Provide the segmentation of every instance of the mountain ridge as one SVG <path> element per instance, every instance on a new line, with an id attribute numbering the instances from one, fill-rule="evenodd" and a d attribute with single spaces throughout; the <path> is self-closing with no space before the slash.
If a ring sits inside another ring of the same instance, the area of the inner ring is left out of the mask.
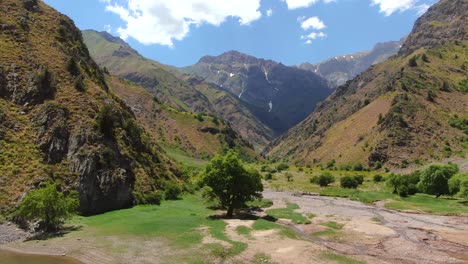
<path id="1" fill-rule="evenodd" d="M 400 39 L 402 40 L 385 42 L 375 44 L 371 50 L 358 52 L 346 55 L 336 56 L 332 58 L 315 64 L 305 63 L 298 65 L 297 67 L 302 69 L 311 71 L 319 75 L 328 80 L 330 86 L 335 88 L 346 83 L 349 80 L 353 78 L 375 64 L 383 61 L 392 56 L 397 54 L 405 38 Z"/>
<path id="2" fill-rule="evenodd" d="M 261 59 L 236 51 L 229 51 L 216 56 L 203 56 L 196 65 L 180 68 L 181 72 L 198 76 L 239 98 L 259 119 L 279 135 L 302 120 L 312 112 L 318 102 L 326 98 L 333 90 L 328 87 L 326 81 L 312 72 L 288 66 L 269 60 Z"/>
<path id="3" fill-rule="evenodd" d="M 230 122 L 234 130 L 258 149 L 263 149 L 273 137 L 273 132 L 259 120 L 237 99 L 228 94 L 217 93 L 216 88 L 201 80 L 196 80 L 180 73 L 171 67 L 143 57 L 122 40 L 112 36 L 106 32 L 99 32 L 92 30 L 83 31 L 85 41 L 93 57 L 102 67 L 106 67 L 112 73 L 127 79 L 142 86 L 161 102 L 183 111 L 216 115 Z M 220 104 L 219 98 L 224 98 L 224 105 Z M 122 49 L 126 52 L 124 57 L 120 56 Z M 210 97 L 217 95 L 214 99 Z"/>
<path id="4" fill-rule="evenodd" d="M 0 121 L 0 211 L 9 211 L 23 198 L 27 191 L 51 180 L 58 182 L 62 191 L 77 190 L 79 194 L 80 210 L 82 214 L 94 214 L 127 207 L 140 202 L 139 197 L 146 197 L 163 188 L 163 181 L 179 182 L 180 171 L 136 121 L 132 112 L 122 100 L 110 92 L 103 72 L 90 56 L 79 31 L 72 20 L 40 1 L 22 1 L 4 0 L 0 6 L 2 29 L 0 35 Z"/>
<path id="5" fill-rule="evenodd" d="M 407 55 L 403 52 L 387 61 L 377 64 L 337 89 L 335 93 L 317 107 L 316 111 L 304 121 L 273 142 L 263 153 L 271 158 L 288 158 L 303 163 L 317 163 L 334 161 L 338 164 L 360 163 L 372 166 L 405 167 L 411 164 L 420 164 L 445 158 L 465 157 L 466 153 L 466 126 L 462 125 L 468 120 L 467 97 L 467 80 L 466 62 L 468 55 L 467 42 L 462 35 L 450 42 L 440 43 L 437 38 L 444 38 L 444 34 L 433 32 L 425 32 L 437 39 L 423 42 L 411 48 L 415 51 Z M 441 0 L 417 21 L 425 21 L 434 16 L 445 20 L 452 19 L 456 24 L 461 19 L 467 25 L 467 8 L 459 8 L 464 11 L 456 17 L 450 12 L 460 1 Z M 417 22 L 413 31 L 408 37 L 407 42 L 412 43 L 413 35 L 419 35 L 418 30 L 424 30 L 425 26 L 419 26 Z M 451 23 L 431 28 L 436 31 L 442 31 L 453 28 Z M 425 43 L 435 43 L 429 48 Z M 464 1 L 465 7 L 468 2 Z"/>

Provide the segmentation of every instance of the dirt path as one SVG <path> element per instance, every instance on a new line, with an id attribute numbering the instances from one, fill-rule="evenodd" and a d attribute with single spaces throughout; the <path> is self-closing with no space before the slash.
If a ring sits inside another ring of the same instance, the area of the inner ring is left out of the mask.
<path id="1" fill-rule="evenodd" d="M 284 200 L 298 204 L 300 208 L 297 212 L 306 213 L 312 213 L 318 216 L 312 220 L 312 225 L 295 225 L 291 227 L 304 238 L 343 254 L 358 256 L 370 256 L 387 263 L 468 263 L 468 217 L 440 216 L 421 214 L 412 214 L 393 211 L 374 205 L 367 205 L 347 199 L 306 195 L 298 196 L 286 192 L 264 191 L 264 198 L 272 200 L 276 203 L 284 203 Z M 335 237 L 317 237 L 312 234 L 317 231 L 316 225 L 329 221 L 333 221 L 345 225 Z"/>

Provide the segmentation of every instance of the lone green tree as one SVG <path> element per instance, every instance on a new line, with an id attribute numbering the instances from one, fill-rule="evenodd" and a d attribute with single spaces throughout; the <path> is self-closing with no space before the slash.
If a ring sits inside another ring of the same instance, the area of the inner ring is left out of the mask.
<path id="1" fill-rule="evenodd" d="M 263 186 L 261 180 L 261 176 L 255 169 L 246 169 L 234 151 L 230 150 L 225 156 L 215 156 L 208 165 L 202 175 L 202 184 L 203 184 L 211 188 L 212 195 L 219 200 L 220 206 L 227 209 L 227 217 L 232 217 L 235 209 L 238 209 L 244 207 L 246 202 L 261 198 L 261 193 L 263 190 Z"/>
<path id="2" fill-rule="evenodd" d="M 44 188 L 29 191 L 27 195 L 20 204 L 18 214 L 26 220 L 39 220 L 43 222 L 44 228 L 48 231 L 54 231 L 58 229 L 64 221 L 72 216 L 76 211 L 79 205 L 76 192 L 71 192 L 67 197 L 63 193 L 58 191 L 56 183 L 47 183 Z"/>
<path id="3" fill-rule="evenodd" d="M 430 166 L 426 170 L 422 171 L 420 181 L 418 185 L 419 190 L 420 190 L 424 193 L 429 194 L 436 195 L 436 199 L 437 198 L 442 195 L 450 194 L 449 186 L 448 182 L 450 178 L 458 172 L 458 168 L 456 164 L 440 165 L 435 164 Z"/>

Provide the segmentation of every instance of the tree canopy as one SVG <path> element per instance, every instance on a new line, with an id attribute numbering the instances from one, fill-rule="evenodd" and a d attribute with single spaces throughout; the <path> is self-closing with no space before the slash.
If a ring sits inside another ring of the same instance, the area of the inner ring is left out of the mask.
<path id="1" fill-rule="evenodd" d="M 57 183 L 47 183 L 45 187 L 29 191 L 27 195 L 20 204 L 18 214 L 27 220 L 38 220 L 42 221 L 46 230 L 57 230 L 64 221 L 72 216 L 76 211 L 79 205 L 79 201 L 76 197 L 76 192 L 72 192 L 67 196 L 57 190 Z"/>
<path id="2" fill-rule="evenodd" d="M 437 165 L 435 164 L 428 167 L 428 168 L 421 172 L 421 177 L 420 181 L 418 185 L 419 189 L 424 193 L 435 195 L 438 197 L 444 195 L 449 194 L 449 187 L 448 182 L 450 178 L 458 172 L 458 168 L 456 164 L 441 165 Z"/>
<path id="3" fill-rule="evenodd" d="M 230 149 L 225 156 L 218 155 L 213 158 L 208 165 L 202 175 L 202 184 L 203 184 L 211 188 L 212 194 L 219 200 L 220 206 L 227 209 L 227 217 L 232 217 L 234 210 L 244 207 L 246 202 L 261 198 L 261 193 L 263 190 L 263 186 L 261 180 L 261 175 L 254 169 L 246 168 L 242 163 L 234 151 Z"/>

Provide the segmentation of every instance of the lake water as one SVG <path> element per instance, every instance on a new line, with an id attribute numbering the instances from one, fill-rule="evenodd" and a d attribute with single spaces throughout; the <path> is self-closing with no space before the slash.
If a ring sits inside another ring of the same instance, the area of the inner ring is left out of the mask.
<path id="1" fill-rule="evenodd" d="M 82 263 L 69 257 L 55 256 L 45 256 L 41 255 L 23 254 L 4 250 L 0 250 L 0 264 L 79 264 Z"/>

